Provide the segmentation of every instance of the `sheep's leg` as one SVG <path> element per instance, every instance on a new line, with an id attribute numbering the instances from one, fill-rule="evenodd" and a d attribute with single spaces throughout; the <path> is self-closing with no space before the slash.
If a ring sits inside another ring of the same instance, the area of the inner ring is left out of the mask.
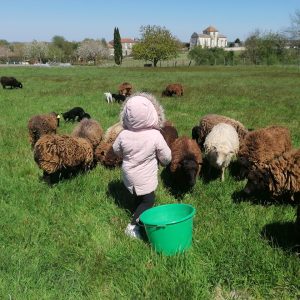
<path id="1" fill-rule="evenodd" d="M 224 179 L 225 167 L 222 167 L 221 172 L 221 180 L 223 183 Z"/>

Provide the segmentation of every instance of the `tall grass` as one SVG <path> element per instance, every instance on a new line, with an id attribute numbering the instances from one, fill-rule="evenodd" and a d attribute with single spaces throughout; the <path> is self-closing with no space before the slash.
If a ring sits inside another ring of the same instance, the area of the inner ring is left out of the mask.
<path id="1" fill-rule="evenodd" d="M 0 299 L 298 299 L 300 295 L 300 274 L 299 261 L 293 229 L 296 208 L 292 205 L 258 200 L 244 201 L 235 196 L 244 186 L 245 182 L 237 181 L 227 172 L 223 183 L 218 180 L 207 182 L 200 178 L 192 192 L 185 194 L 181 201 L 191 204 L 196 208 L 193 236 L 193 247 L 183 255 L 172 257 L 161 256 L 152 251 L 150 246 L 143 241 L 131 239 L 124 235 L 124 229 L 130 219 L 130 213 L 122 205 L 129 198 L 121 182 L 120 169 L 109 170 L 99 166 L 91 172 L 49 187 L 40 180 L 41 172 L 35 164 L 28 140 L 27 123 L 31 115 L 53 111 L 63 112 L 75 106 L 81 106 L 106 129 L 118 120 L 120 106 L 116 103 L 107 105 L 102 92 L 116 91 L 119 84 L 124 81 L 132 82 L 135 90 L 152 92 L 164 106 L 167 118 L 175 123 L 180 135 L 191 135 L 191 129 L 205 113 L 216 113 L 235 118 L 249 128 L 258 128 L 273 124 L 285 125 L 291 130 L 294 147 L 300 147 L 300 128 L 299 124 L 300 106 L 300 76 L 296 69 L 254 67 L 148 68 L 99 68 L 95 67 L 43 68 L 26 67 L 12 68 L 2 67 L 0 71 L 0 76 L 14 76 L 23 83 L 24 88 L 17 90 L 0 90 L 0 253 Z M 182 98 L 160 98 L 161 92 L 167 83 L 180 82 L 186 88 Z M 173 203 L 178 201 L 160 178 L 156 204 Z M 70 133 L 75 124 L 61 122 L 59 133 Z"/>

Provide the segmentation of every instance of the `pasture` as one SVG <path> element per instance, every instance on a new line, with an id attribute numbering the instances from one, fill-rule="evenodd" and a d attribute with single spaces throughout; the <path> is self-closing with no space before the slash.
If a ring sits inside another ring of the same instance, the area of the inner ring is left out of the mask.
<path id="1" fill-rule="evenodd" d="M 166 117 L 174 123 L 180 135 L 191 135 L 191 128 L 199 122 L 200 117 L 208 113 L 222 114 L 240 121 L 248 128 L 259 128 L 274 124 L 286 126 L 290 129 L 294 147 L 300 148 L 300 73 L 296 68 L 243 66 L 239 67 L 124 68 L 72 67 L 68 68 L 0 67 L 0 76 L 15 76 L 23 85 L 23 89 L 0 89 L 0 257 L 0 299 L 7 299 L 300 299 L 300 267 L 299 248 L 294 237 L 295 206 L 289 203 L 272 202 L 267 199 L 243 199 L 237 196 L 245 185 L 246 181 L 237 181 L 228 169 L 223 183 L 219 180 L 207 181 L 200 177 L 193 191 L 177 199 L 164 183 L 162 166 L 160 170 L 159 186 L 156 192 L 156 205 L 180 201 L 191 204 L 196 208 L 192 248 L 183 255 L 168 257 L 158 255 L 143 241 L 131 239 L 124 234 L 124 230 L 130 219 L 126 201 L 128 196 L 122 185 L 120 169 L 110 170 L 99 165 L 89 173 L 83 174 L 50 187 L 38 179 L 42 174 L 34 162 L 28 139 L 27 122 L 32 115 L 54 111 L 60 113 L 66 111 L 75 106 L 81 106 L 106 129 L 119 120 L 120 104 L 106 104 L 103 92 L 117 92 L 118 85 L 125 81 L 132 83 L 135 91 L 147 91 L 153 93 L 164 107 Z M 179 82 L 185 87 L 184 97 L 162 98 L 161 93 L 168 83 Z M 58 133 L 70 133 L 75 125 L 62 120 Z"/>

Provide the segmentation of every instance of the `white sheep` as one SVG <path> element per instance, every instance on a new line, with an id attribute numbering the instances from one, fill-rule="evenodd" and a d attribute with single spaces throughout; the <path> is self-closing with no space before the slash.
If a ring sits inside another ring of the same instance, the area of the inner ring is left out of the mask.
<path id="1" fill-rule="evenodd" d="M 211 166 L 221 170 L 221 180 L 224 181 L 224 177 L 225 169 L 229 164 L 233 156 L 237 154 L 239 149 L 239 138 L 237 132 L 234 127 L 228 124 L 224 123 L 220 123 L 215 125 L 211 131 L 207 136 L 204 143 L 204 148 L 205 154 Z"/>

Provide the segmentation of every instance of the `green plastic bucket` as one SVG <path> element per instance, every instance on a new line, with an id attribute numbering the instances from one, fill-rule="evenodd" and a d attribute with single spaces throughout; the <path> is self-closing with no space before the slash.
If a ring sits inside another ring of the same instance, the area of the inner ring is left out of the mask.
<path id="1" fill-rule="evenodd" d="M 195 214 L 195 209 L 193 206 L 186 204 L 165 204 L 167 205 L 162 205 L 151 208 L 145 211 L 141 214 L 140 219 L 144 226 L 149 240 L 156 252 L 166 255 L 173 255 L 184 251 L 191 247 L 192 240 L 193 218 Z"/>

